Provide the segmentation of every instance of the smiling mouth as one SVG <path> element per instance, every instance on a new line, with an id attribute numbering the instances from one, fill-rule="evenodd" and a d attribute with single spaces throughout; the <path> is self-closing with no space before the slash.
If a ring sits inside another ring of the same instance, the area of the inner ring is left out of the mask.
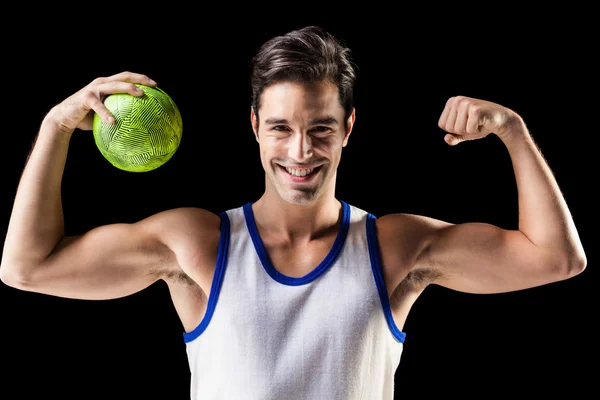
<path id="1" fill-rule="evenodd" d="M 320 170 L 322 166 L 318 166 L 313 168 L 289 168 L 279 165 L 280 168 L 284 171 L 290 176 L 294 178 L 298 178 L 300 179 L 305 178 L 309 178 L 317 174 L 319 170 Z"/>

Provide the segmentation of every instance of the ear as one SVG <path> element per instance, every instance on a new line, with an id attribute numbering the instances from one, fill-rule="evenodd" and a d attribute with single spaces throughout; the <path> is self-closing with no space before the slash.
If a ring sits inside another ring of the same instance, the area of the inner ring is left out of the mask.
<path id="1" fill-rule="evenodd" d="M 348 118 L 346 122 L 346 130 L 344 139 L 343 143 L 343 147 L 346 147 L 347 144 L 355 122 L 355 117 L 356 117 L 355 113 L 355 109 L 354 107 L 351 114 Z"/>
<path id="2" fill-rule="evenodd" d="M 257 142 L 259 141 L 258 136 L 258 117 L 255 113 L 254 111 L 254 107 L 251 106 L 251 111 L 250 115 L 252 128 Z"/>

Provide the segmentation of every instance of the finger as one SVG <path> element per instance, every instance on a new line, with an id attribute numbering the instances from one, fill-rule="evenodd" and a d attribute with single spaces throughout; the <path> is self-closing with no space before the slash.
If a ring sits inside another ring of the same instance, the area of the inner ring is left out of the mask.
<path id="1" fill-rule="evenodd" d="M 445 130 L 450 133 L 455 133 L 454 129 L 456 118 L 457 120 L 457 111 L 456 102 L 454 102 L 450 110 L 445 124 L 444 129 Z"/>
<path id="2" fill-rule="evenodd" d="M 449 134 L 451 133 L 444 135 L 444 140 L 448 145 L 453 146 L 457 145 L 458 144 L 463 141 L 459 135 Z"/>
<path id="3" fill-rule="evenodd" d="M 445 129 L 446 122 L 450 111 L 451 110 L 453 98 L 452 97 L 447 100 L 447 101 L 438 121 L 438 125 L 441 129 Z"/>
<path id="4" fill-rule="evenodd" d="M 458 102 L 457 109 L 456 119 L 454 124 L 453 131 L 458 134 L 462 134 L 466 133 L 466 128 L 468 116 L 469 106 L 469 102 L 464 100 Z"/>
<path id="5" fill-rule="evenodd" d="M 83 101 L 85 107 L 90 109 L 94 111 L 103 121 L 109 124 L 114 123 L 114 118 L 108 109 L 104 104 L 103 101 L 92 92 L 88 92 L 86 96 Z"/>
<path id="6" fill-rule="evenodd" d="M 146 75 L 144 74 L 135 73 L 126 71 L 104 78 L 102 78 L 102 82 L 115 81 L 120 81 L 132 83 L 136 83 L 143 84 L 149 86 L 155 86 L 158 84 Z"/>
<path id="7" fill-rule="evenodd" d="M 109 95 L 119 93 L 125 93 L 130 94 L 134 96 L 142 96 L 144 93 L 144 91 L 133 83 L 126 82 L 120 81 L 111 81 L 103 83 L 97 85 L 94 89 L 98 96 L 98 98 L 103 98 Z"/>
<path id="8" fill-rule="evenodd" d="M 481 126 L 481 111 L 479 107 L 475 106 L 470 106 L 468 114 L 468 118 L 466 122 L 466 132 L 469 134 L 475 134 L 480 132 Z"/>

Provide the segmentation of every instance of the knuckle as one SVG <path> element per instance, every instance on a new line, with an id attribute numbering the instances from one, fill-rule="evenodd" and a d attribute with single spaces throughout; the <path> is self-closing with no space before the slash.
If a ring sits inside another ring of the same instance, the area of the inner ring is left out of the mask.
<path id="1" fill-rule="evenodd" d="M 467 126 L 465 130 L 465 133 L 469 134 L 473 134 L 477 133 L 477 131 L 475 127 L 471 126 Z"/>
<path id="2" fill-rule="evenodd" d="M 131 93 L 135 93 L 137 91 L 138 87 L 133 83 L 128 83 L 127 88 L 126 90 Z"/>
<path id="3" fill-rule="evenodd" d="M 86 91 L 82 93 L 82 98 L 84 103 L 88 104 L 92 101 L 97 98 L 97 97 L 93 91 L 89 90 Z"/>
<path id="4" fill-rule="evenodd" d="M 459 108 L 463 109 L 467 109 L 470 105 L 471 104 L 468 98 L 464 96 L 458 96 L 457 99 L 457 104 Z"/>
<path id="5" fill-rule="evenodd" d="M 86 100 L 96 96 L 95 95 L 94 92 L 91 90 L 87 90 L 82 93 L 82 97 Z"/>

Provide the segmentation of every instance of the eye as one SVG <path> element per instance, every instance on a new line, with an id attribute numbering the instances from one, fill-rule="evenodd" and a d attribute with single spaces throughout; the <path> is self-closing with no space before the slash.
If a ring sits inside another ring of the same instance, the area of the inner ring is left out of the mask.
<path id="1" fill-rule="evenodd" d="M 331 128 L 330 128 L 326 126 L 318 126 L 311 129 L 311 133 L 320 136 L 322 136 L 331 132 Z"/>
<path id="2" fill-rule="evenodd" d="M 286 131 L 288 130 L 286 126 L 280 125 L 276 125 L 271 128 L 271 129 L 277 131 Z"/>

